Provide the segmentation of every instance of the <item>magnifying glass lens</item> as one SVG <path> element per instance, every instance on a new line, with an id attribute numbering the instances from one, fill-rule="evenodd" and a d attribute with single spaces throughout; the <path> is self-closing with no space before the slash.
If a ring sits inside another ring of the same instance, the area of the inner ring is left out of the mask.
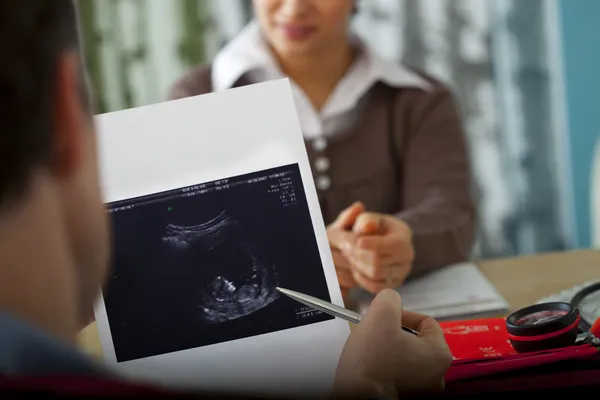
<path id="1" fill-rule="evenodd" d="M 521 353 L 566 347 L 573 345 L 577 339 L 578 329 L 580 318 L 578 310 L 569 303 L 554 302 L 535 305 L 516 311 L 507 318 L 506 325 L 510 342 L 517 352 Z"/>
<path id="2" fill-rule="evenodd" d="M 528 325 L 537 325 L 557 320 L 565 316 L 569 313 L 567 310 L 546 310 L 532 313 L 521 317 L 515 321 L 515 325 L 521 326 Z"/>

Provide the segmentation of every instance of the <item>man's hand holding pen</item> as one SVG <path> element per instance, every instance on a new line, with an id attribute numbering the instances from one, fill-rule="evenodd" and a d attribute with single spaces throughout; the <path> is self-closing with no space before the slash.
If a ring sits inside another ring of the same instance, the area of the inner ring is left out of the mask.
<path id="1" fill-rule="evenodd" d="M 400 295 L 392 290 L 384 290 L 376 296 L 360 324 L 355 326 L 345 345 L 338 364 L 335 386 L 335 391 L 343 396 L 367 396 L 380 395 L 396 398 L 401 394 L 407 394 L 436 391 L 444 389 L 444 376 L 452 362 L 452 355 L 445 340 L 443 330 L 435 320 L 423 315 L 403 311 Z M 402 330 L 403 325 L 418 331 L 418 335 L 407 333 Z"/>

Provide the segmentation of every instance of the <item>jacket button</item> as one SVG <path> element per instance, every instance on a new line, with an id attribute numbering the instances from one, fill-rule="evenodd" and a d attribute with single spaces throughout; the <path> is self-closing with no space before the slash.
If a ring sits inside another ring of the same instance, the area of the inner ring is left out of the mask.
<path id="1" fill-rule="evenodd" d="M 316 183 L 317 187 L 319 190 L 324 191 L 328 190 L 331 186 L 331 180 L 328 176 L 322 175 L 317 178 Z"/>
<path id="2" fill-rule="evenodd" d="M 315 162 L 315 168 L 320 172 L 326 172 L 330 167 L 330 163 L 329 159 L 324 157 L 319 157 Z"/>
<path id="3" fill-rule="evenodd" d="M 317 138 L 313 143 L 313 147 L 317 152 L 321 152 L 325 150 L 327 147 L 327 141 L 325 138 L 321 137 L 319 138 Z"/>

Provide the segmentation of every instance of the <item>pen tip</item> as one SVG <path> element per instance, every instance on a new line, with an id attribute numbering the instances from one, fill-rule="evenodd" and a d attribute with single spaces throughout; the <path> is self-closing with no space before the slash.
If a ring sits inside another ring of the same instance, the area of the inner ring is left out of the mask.
<path id="1" fill-rule="evenodd" d="M 290 296 L 289 295 L 290 291 L 287 289 L 279 287 L 276 287 L 276 291 L 282 294 Z"/>

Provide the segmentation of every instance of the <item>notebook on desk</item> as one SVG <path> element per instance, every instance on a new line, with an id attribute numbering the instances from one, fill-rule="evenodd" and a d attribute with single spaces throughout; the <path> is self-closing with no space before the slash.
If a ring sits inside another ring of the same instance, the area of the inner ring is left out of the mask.
<path id="1" fill-rule="evenodd" d="M 496 316 L 500 316 L 509 311 L 509 305 L 474 263 L 461 263 L 446 267 L 414 280 L 398 289 L 403 298 L 403 309 L 431 316 L 441 321 L 445 320 L 477 318 Z M 361 313 L 366 312 L 373 296 L 365 291 L 357 291 L 352 294 L 352 300 L 357 306 Z"/>

